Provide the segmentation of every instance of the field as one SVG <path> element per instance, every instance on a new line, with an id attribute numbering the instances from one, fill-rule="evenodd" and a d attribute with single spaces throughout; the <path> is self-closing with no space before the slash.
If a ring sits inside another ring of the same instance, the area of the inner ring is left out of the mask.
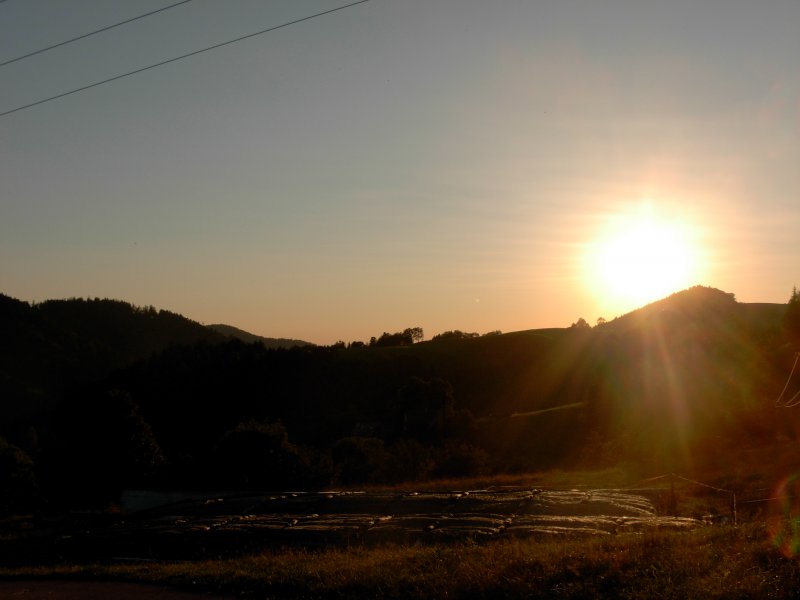
<path id="1" fill-rule="evenodd" d="M 418 541 L 414 543 L 351 543 L 309 546 L 279 546 L 239 554 L 234 547 L 226 555 L 192 560 L 94 560 L 52 561 L 47 564 L 28 564 L 0 569 L 2 579 L 52 579 L 148 582 L 177 588 L 254 598 L 538 598 L 800 598 L 800 561 L 793 555 L 792 514 L 771 514 L 767 503 L 740 504 L 738 525 L 729 521 L 727 496 L 677 478 L 660 481 L 668 495 L 676 498 L 674 514 L 697 517 L 709 510 L 719 519 L 687 530 L 652 528 L 593 536 L 582 532 L 549 534 L 541 532 L 524 537 L 464 538 L 453 541 Z M 617 470 L 579 473 L 554 472 L 544 475 L 501 478 L 497 480 L 447 481 L 429 484 L 430 491 L 474 488 L 485 485 L 528 487 L 575 482 L 581 487 L 623 477 Z M 758 496 L 759 487 L 739 487 L 740 498 Z M 777 538 L 776 526 L 784 524 L 784 538 Z M 396 490 L 370 490 L 372 494 L 395 493 Z M 753 477 L 750 486 L 761 485 Z"/>
<path id="2" fill-rule="evenodd" d="M 3 578 L 60 577 L 82 579 L 148 582 L 199 590 L 229 593 L 250 598 L 474 598 L 481 597 L 530 598 L 800 598 L 800 567 L 795 559 L 785 557 L 771 545 L 764 525 L 752 523 L 740 527 L 720 526 L 679 533 L 654 533 L 606 538 L 501 541 L 485 544 L 474 543 L 401 546 L 390 544 L 373 548 L 357 547 L 316 550 L 284 549 L 229 559 L 192 562 L 165 562 L 130 564 L 90 564 L 2 570 Z"/>

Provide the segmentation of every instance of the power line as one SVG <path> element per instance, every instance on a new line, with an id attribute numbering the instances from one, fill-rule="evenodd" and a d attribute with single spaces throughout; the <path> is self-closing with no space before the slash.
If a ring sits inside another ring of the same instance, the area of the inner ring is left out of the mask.
<path id="1" fill-rule="evenodd" d="M 776 406 L 783 407 L 787 407 L 783 404 L 780 403 L 789 385 L 798 363 L 798 360 L 800 360 L 800 351 L 795 354 L 795 359 L 793 365 L 786 383 L 779 397 L 776 401 Z M 787 402 L 787 404 L 793 401 L 797 397 L 795 396 Z"/>
<path id="2" fill-rule="evenodd" d="M 367 2 L 370 0 L 359 0 L 342 6 L 288 22 L 201 49 L 128 72 L 65 92 L 25 105 L 0 113 L 0 118 L 50 101 L 58 99 L 133 75 L 196 55 L 247 39 L 309 20 Z"/>
<path id="3" fill-rule="evenodd" d="M 40 54 L 45 52 L 94 35 L 132 22 L 167 10 L 192 1 L 193 0 L 184 0 L 141 15 L 102 28 L 79 36 L 21 56 L 0 63 L 0 67 Z M 0 0 L 1 3 L 7 0 Z"/>

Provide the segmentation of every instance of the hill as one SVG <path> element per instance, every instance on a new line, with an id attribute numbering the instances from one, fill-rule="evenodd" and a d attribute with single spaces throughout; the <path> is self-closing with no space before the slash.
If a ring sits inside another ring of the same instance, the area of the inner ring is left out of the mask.
<path id="1" fill-rule="evenodd" d="M 223 342 L 225 337 L 175 313 L 150 307 L 139 307 L 117 300 L 91 299 L 50 300 L 36 304 L 31 304 L 0 294 L 0 424 L 0 435 L 38 421 L 49 411 L 66 389 L 102 379 L 116 370 L 157 353 L 173 345 Z"/>
<path id="2" fill-rule="evenodd" d="M 739 304 L 731 293 L 696 286 L 597 327 L 552 328 L 482 336 L 445 336 L 417 344 L 268 347 L 259 341 L 249 343 L 169 313 L 113 301 L 59 301 L 33 306 L 2 296 L 0 323 L 9 334 L 3 343 L 4 408 L 14 408 L 17 427 L 0 431 L 42 458 L 44 476 L 63 490 L 79 479 L 85 491 L 106 485 L 103 495 L 130 485 L 239 486 L 296 487 L 498 472 L 530 471 L 551 467 L 633 464 L 644 473 L 687 468 L 723 459 L 746 447 L 794 435 L 793 413 L 774 405 L 793 363 L 794 349 L 781 325 L 787 305 Z M 797 393 L 800 383 L 790 380 L 787 394 Z M 24 412 L 39 397 L 39 413 Z M 22 435 L 33 428 L 39 438 Z"/>
<path id="3" fill-rule="evenodd" d="M 177 348 L 118 374 L 115 386 L 130 391 L 167 452 L 192 455 L 205 453 L 224 432 L 251 418 L 283 423 L 294 441 L 324 449 L 351 435 L 371 437 L 390 445 L 405 435 L 431 444 L 434 429 L 449 429 L 447 436 L 486 449 L 495 468 L 531 469 L 573 460 L 613 461 L 647 451 L 652 460 L 682 460 L 716 437 L 768 431 L 773 415 L 765 401 L 779 392 L 791 364 L 780 331 L 780 311 L 769 305 L 741 305 L 729 294 L 708 288 L 692 288 L 599 327 L 533 330 L 481 337 L 448 337 L 406 346 L 307 347 L 276 351 L 236 342 L 213 347 Z"/>
<path id="4" fill-rule="evenodd" d="M 229 338 L 237 339 L 247 343 L 261 343 L 267 348 L 290 348 L 298 346 L 304 346 L 313 345 L 309 342 L 294 339 L 278 338 L 270 338 L 256 335 L 232 326 L 223 324 L 211 324 L 206 327 Z"/>
<path id="5" fill-rule="evenodd" d="M 779 335 L 780 324 L 787 307 L 787 304 L 759 303 L 741 303 L 736 301 L 734 294 L 703 286 L 696 286 L 671 295 L 601 325 L 605 329 L 619 332 L 638 327 L 646 327 L 657 319 L 662 322 L 673 321 L 677 323 L 690 321 L 699 322 L 709 319 L 713 322 L 730 321 L 729 326 L 741 332 L 756 336 Z"/>

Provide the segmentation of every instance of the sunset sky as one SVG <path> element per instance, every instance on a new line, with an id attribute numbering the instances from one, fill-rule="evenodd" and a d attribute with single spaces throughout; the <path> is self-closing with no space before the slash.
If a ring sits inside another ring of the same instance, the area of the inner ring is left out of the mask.
<path id="1" fill-rule="evenodd" d="M 170 310 L 204 323 L 227 323 L 264 336 L 298 338 L 327 345 L 420 325 L 428 337 L 449 329 L 513 331 L 614 317 L 694 283 L 718 287 L 746 302 L 786 302 L 800 276 L 800 1 L 373 0 L 0 117 L 0 292 L 27 301 L 72 297 L 108 297 Z M 0 112 L 348 3 L 318 0 L 198 0 L 0 68 Z M 0 4 L 0 62 L 174 3 L 170 0 L 6 0 Z"/>

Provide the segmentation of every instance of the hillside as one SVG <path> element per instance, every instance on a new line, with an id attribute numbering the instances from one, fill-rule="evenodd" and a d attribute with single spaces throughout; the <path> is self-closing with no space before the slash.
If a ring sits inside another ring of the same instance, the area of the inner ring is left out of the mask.
<path id="1" fill-rule="evenodd" d="M 212 348 L 176 349 L 119 374 L 114 385 L 130 391 L 167 453 L 201 453 L 225 431 L 251 418 L 283 422 L 293 441 L 324 448 L 354 433 L 380 439 L 387 444 L 410 432 L 407 389 L 414 388 L 415 402 L 452 402 L 452 411 L 461 415 L 458 427 L 451 422 L 451 435 L 486 449 L 497 468 L 535 468 L 586 455 L 586 439 L 595 441 L 593 459 L 610 461 L 651 447 L 672 460 L 676 452 L 702 448 L 713 436 L 735 436 L 744 428 L 765 432 L 772 414 L 761 409 L 784 383 L 791 353 L 781 347 L 780 314 L 773 306 L 739 305 L 729 293 L 695 287 L 595 329 L 545 329 L 462 339 L 446 338 L 399 347 L 305 348 L 275 351 L 235 342 Z M 416 416 L 432 425 L 439 418 L 430 408 Z M 411 435 L 429 442 L 431 433 L 421 425 Z M 430 392 L 433 381 L 443 381 L 448 391 Z M 744 426 L 739 418 L 746 413 L 749 420 Z"/>
<path id="2" fill-rule="evenodd" d="M 206 327 L 229 338 L 237 339 L 246 343 L 261 343 L 267 348 L 291 348 L 297 346 L 302 346 L 313 345 L 309 342 L 300 340 L 283 338 L 270 338 L 257 335 L 248 332 L 232 326 L 224 324 L 211 324 Z"/>
<path id="3" fill-rule="evenodd" d="M 59 301 L 32 306 L 2 297 L 3 353 L 4 411 L 14 416 L 0 433 L 41 458 L 44 477 L 61 490 L 78 480 L 89 496 L 98 498 L 132 485 L 220 486 L 231 489 L 251 485 L 305 487 L 341 482 L 387 481 L 478 473 L 530 471 L 557 466 L 637 465 L 644 473 L 689 467 L 793 433 L 795 413 L 774 406 L 792 365 L 794 349 L 781 326 L 786 305 L 742 304 L 726 292 L 697 286 L 596 327 L 553 328 L 482 336 L 448 337 L 402 346 L 362 345 L 271 347 L 226 336 L 174 314 L 112 301 Z M 795 394 L 800 387 L 795 377 L 786 393 Z"/>
<path id="4" fill-rule="evenodd" d="M 639 327 L 647 327 L 657 320 L 664 324 L 672 321 L 676 323 L 687 322 L 709 322 L 719 323 L 726 321 L 729 327 L 743 334 L 755 336 L 779 336 L 780 323 L 787 308 L 787 304 L 761 303 L 741 303 L 736 301 L 734 294 L 708 287 L 696 286 L 662 299 L 601 325 L 603 329 L 620 332 Z"/>
<path id="5" fill-rule="evenodd" d="M 122 301 L 103 299 L 48 300 L 34 305 L 0 294 L 0 411 L 1 435 L 41 419 L 43 411 L 49 411 L 67 388 L 102 379 L 115 370 L 158 353 L 173 345 L 223 342 L 223 336 L 177 314 L 151 307 L 141 308 Z"/>

